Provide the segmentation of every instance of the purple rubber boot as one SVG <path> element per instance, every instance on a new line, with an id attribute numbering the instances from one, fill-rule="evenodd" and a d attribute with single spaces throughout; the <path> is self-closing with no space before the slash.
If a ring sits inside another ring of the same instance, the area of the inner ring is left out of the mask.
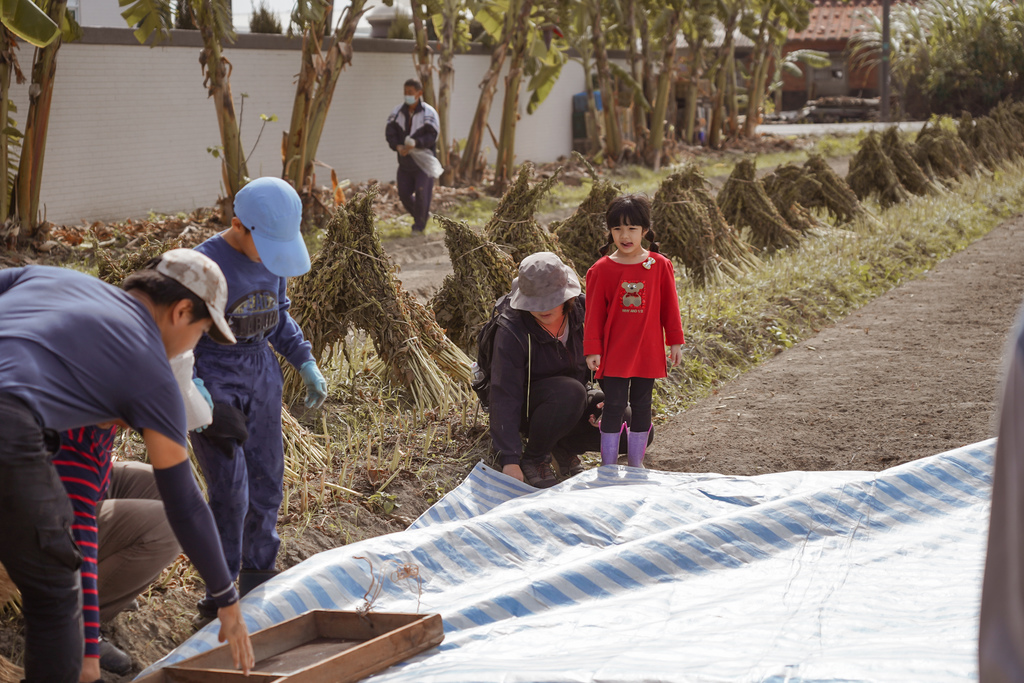
<path id="1" fill-rule="evenodd" d="M 647 430 L 640 433 L 628 432 L 627 437 L 627 462 L 630 467 L 644 468 L 643 463 L 651 427 Z"/>
<path id="2" fill-rule="evenodd" d="M 619 448 L 622 430 L 626 429 L 626 425 L 624 422 L 619 432 L 613 433 L 607 433 L 601 432 L 601 445 L 600 443 L 602 465 L 616 465 L 618 460 Z"/>

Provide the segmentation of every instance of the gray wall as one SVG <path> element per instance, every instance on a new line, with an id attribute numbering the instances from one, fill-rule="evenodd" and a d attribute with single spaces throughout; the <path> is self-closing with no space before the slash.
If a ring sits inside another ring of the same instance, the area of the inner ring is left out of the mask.
<path id="1" fill-rule="evenodd" d="M 41 196 L 47 219 L 58 224 L 146 216 L 149 212 L 172 213 L 213 205 L 222 190 L 220 163 L 206 149 L 221 144 L 214 109 L 203 86 L 199 63 L 199 39 L 197 33 L 175 31 L 171 43 L 152 48 L 138 45 L 129 29 L 85 29 L 84 40 L 60 47 Z M 393 180 L 397 163 L 382 134 L 387 115 L 401 102 L 402 82 L 413 74 L 412 41 L 355 40 L 354 64 L 340 76 L 317 158 L 351 181 Z M 261 114 L 277 114 L 279 121 L 268 123 L 248 163 L 251 176 L 281 175 L 281 137 L 288 123 L 299 64 L 299 41 L 279 36 L 239 35 L 237 43 L 224 52 L 233 66 L 231 84 L 237 108 L 244 92 L 242 135 L 247 151 L 256 143 Z M 517 132 L 517 161 L 551 162 L 571 151 L 571 95 L 583 89 L 582 69 L 571 61 L 546 101 L 532 116 L 525 113 L 526 96 L 521 98 L 522 115 Z M 450 132 L 459 139 L 467 134 L 478 98 L 478 85 L 489 64 L 489 56 L 482 52 L 456 56 Z M 13 119 L 21 126 L 28 108 L 27 84 L 12 87 L 12 98 L 19 108 Z M 491 125 L 497 135 L 503 86 L 492 108 Z M 23 45 L 18 55 L 27 73 L 33 52 Z M 317 171 L 320 184 L 329 184 L 329 169 Z M 492 160 L 494 152 L 488 136 L 487 145 Z"/>

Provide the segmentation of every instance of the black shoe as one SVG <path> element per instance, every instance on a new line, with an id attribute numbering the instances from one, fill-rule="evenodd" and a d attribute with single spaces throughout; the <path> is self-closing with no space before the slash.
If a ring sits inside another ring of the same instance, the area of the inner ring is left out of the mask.
<path id="1" fill-rule="evenodd" d="M 133 662 L 130 656 L 118 648 L 101 636 L 99 642 L 99 650 L 100 656 L 99 661 L 101 669 L 122 676 L 130 673 L 133 667 Z"/>
<path id="2" fill-rule="evenodd" d="M 578 475 L 585 471 L 580 458 L 574 454 L 569 454 L 563 451 L 557 450 L 552 454 L 558 466 L 559 472 L 566 478 Z"/>
<path id="3" fill-rule="evenodd" d="M 551 463 L 522 458 L 520 466 L 524 475 L 524 482 L 536 488 L 548 488 L 553 486 L 558 483 L 550 464 Z"/>

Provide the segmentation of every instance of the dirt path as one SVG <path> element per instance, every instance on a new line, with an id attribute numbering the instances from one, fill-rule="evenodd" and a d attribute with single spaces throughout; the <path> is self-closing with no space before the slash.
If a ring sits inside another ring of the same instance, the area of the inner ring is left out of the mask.
<path id="1" fill-rule="evenodd" d="M 1024 216 L 1018 215 L 919 279 L 910 281 L 868 304 L 836 324 L 729 383 L 661 428 L 650 456 L 651 467 L 674 471 L 723 473 L 745 475 L 794 470 L 877 470 L 991 437 L 1003 346 L 1024 295 Z"/>

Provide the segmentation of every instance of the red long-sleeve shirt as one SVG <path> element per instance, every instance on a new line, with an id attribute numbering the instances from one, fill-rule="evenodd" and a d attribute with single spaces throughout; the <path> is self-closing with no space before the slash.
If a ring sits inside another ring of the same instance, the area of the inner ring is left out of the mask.
<path id="1" fill-rule="evenodd" d="M 645 262 L 634 264 L 619 264 L 605 255 L 586 272 L 587 304 L 584 334 L 584 354 L 602 356 L 596 376 L 658 378 L 666 376 L 667 368 L 665 346 L 684 343 L 675 279 L 671 260 L 653 251 Z"/>
<path id="2" fill-rule="evenodd" d="M 69 430 L 61 434 L 61 449 L 52 462 L 70 498 L 75 517 L 72 532 L 83 558 L 81 573 L 85 646 L 85 657 L 99 658 L 100 611 L 97 587 L 98 543 L 98 532 L 96 520 L 96 507 L 106 494 L 111 474 L 111 454 L 117 427 L 105 428 L 93 426 Z"/>

